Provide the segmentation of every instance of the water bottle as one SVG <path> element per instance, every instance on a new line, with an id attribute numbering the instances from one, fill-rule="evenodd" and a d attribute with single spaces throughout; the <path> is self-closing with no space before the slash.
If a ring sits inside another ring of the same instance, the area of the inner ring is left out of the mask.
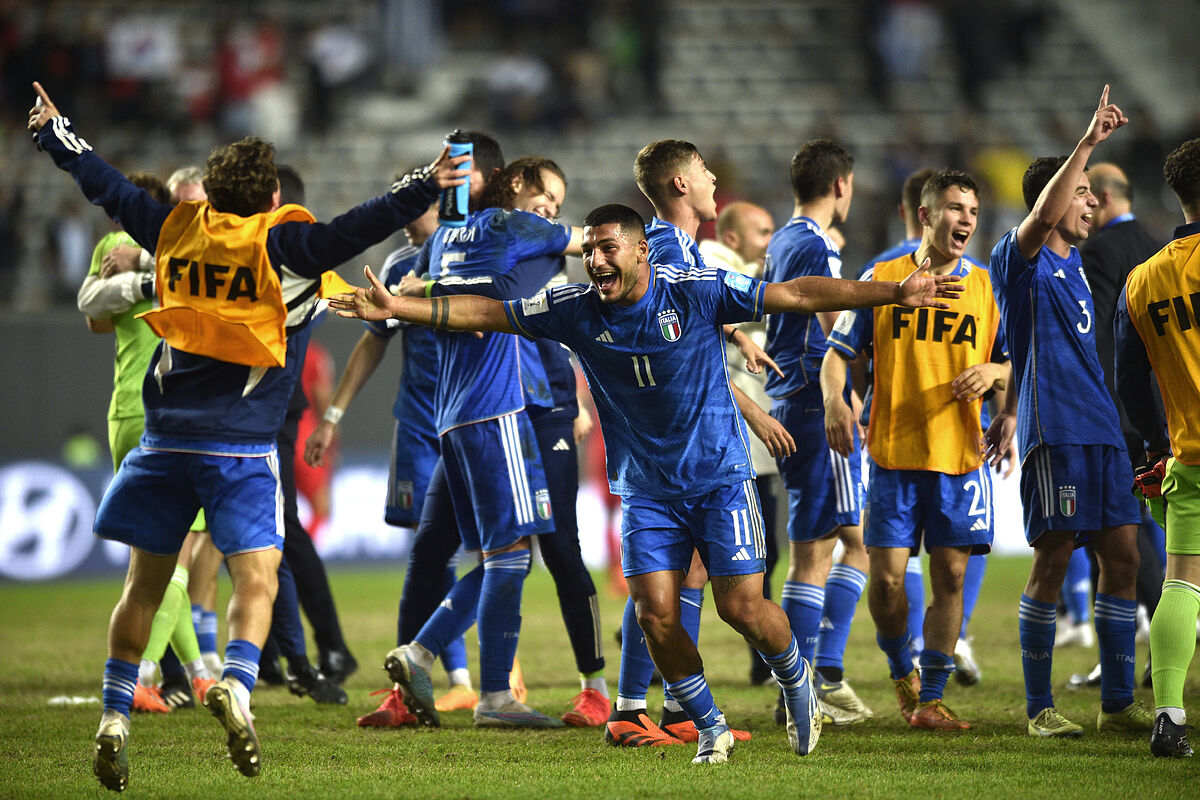
<path id="1" fill-rule="evenodd" d="M 445 188 L 440 197 L 438 212 L 439 224 L 450 227 L 462 227 L 466 225 L 469 208 L 469 200 L 470 182 L 469 177 L 462 185 Z M 473 144 L 461 130 L 457 129 L 446 136 L 443 144 L 448 147 L 451 157 L 473 154 Z"/>

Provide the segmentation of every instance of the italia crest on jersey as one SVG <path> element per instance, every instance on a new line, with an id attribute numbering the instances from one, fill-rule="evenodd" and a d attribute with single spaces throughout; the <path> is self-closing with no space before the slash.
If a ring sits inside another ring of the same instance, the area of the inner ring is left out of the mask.
<path id="1" fill-rule="evenodd" d="M 658 323 L 663 337 L 666 341 L 671 342 L 677 341 L 680 337 L 681 333 L 681 326 L 678 313 L 674 310 L 659 312 L 658 319 Z"/>
<path id="2" fill-rule="evenodd" d="M 396 484 L 397 503 L 398 507 L 407 510 L 413 508 L 413 496 L 414 490 L 413 483 L 409 481 L 401 481 Z"/>
<path id="3" fill-rule="evenodd" d="M 540 518 L 544 520 L 550 519 L 551 515 L 551 507 L 548 489 L 539 489 L 535 494 L 535 501 L 537 512 Z"/>
<path id="4" fill-rule="evenodd" d="M 1059 506 L 1060 514 L 1065 517 L 1069 517 L 1073 516 L 1076 510 L 1076 502 L 1077 494 L 1074 486 L 1060 486 L 1058 492 L 1059 498 Z"/>

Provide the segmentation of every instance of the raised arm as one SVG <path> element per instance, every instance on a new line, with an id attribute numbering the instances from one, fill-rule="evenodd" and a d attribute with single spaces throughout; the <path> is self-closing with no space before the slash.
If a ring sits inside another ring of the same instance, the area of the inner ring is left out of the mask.
<path id="1" fill-rule="evenodd" d="M 1101 96 L 1098 107 L 1084 135 L 1066 161 L 1042 191 L 1029 214 L 1018 227 L 1015 241 L 1024 259 L 1030 261 L 1036 256 L 1067 211 L 1072 197 L 1076 191 L 1089 158 L 1094 148 L 1115 130 L 1128 122 L 1119 108 L 1108 102 L 1109 87 L 1106 83 Z"/>
<path id="2" fill-rule="evenodd" d="M 172 208 L 158 203 L 93 152 L 93 148 L 75 132 L 69 119 L 60 113 L 40 83 L 34 82 L 33 86 L 38 96 L 38 102 L 30 110 L 27 128 L 34 133 L 38 147 L 50 154 L 57 166 L 72 175 L 87 201 L 102 207 L 108 216 L 119 225 L 142 246 L 152 251 L 156 248 L 160 228 Z"/>
<path id="3" fill-rule="evenodd" d="M 517 333 L 510 325 L 502 302 L 488 298 L 470 295 L 461 295 L 453 297 L 417 298 L 392 295 L 367 266 L 363 270 L 370 287 L 357 289 L 352 293 L 339 294 L 330 299 L 330 306 L 339 316 L 375 322 L 392 318 L 411 323 L 444 330 L 475 331 L 483 330 L 507 333 Z"/>

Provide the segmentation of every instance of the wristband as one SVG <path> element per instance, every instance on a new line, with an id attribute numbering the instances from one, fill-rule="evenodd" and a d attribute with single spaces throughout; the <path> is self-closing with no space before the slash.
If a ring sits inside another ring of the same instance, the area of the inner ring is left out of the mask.
<path id="1" fill-rule="evenodd" d="M 323 417 L 323 421 L 336 425 L 339 423 L 344 414 L 344 409 L 331 405 L 329 405 Z"/>
<path id="2" fill-rule="evenodd" d="M 435 285 L 436 281 L 432 280 L 427 280 L 424 285 L 424 296 L 431 299 L 433 286 Z"/>

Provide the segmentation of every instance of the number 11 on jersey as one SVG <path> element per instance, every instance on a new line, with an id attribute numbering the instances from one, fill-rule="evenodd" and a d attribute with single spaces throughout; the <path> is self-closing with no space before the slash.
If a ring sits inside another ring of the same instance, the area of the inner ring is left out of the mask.
<path id="1" fill-rule="evenodd" d="M 650 360 L 648 355 L 632 356 L 633 366 L 634 372 L 638 387 L 655 386 L 656 384 L 650 366 Z"/>

